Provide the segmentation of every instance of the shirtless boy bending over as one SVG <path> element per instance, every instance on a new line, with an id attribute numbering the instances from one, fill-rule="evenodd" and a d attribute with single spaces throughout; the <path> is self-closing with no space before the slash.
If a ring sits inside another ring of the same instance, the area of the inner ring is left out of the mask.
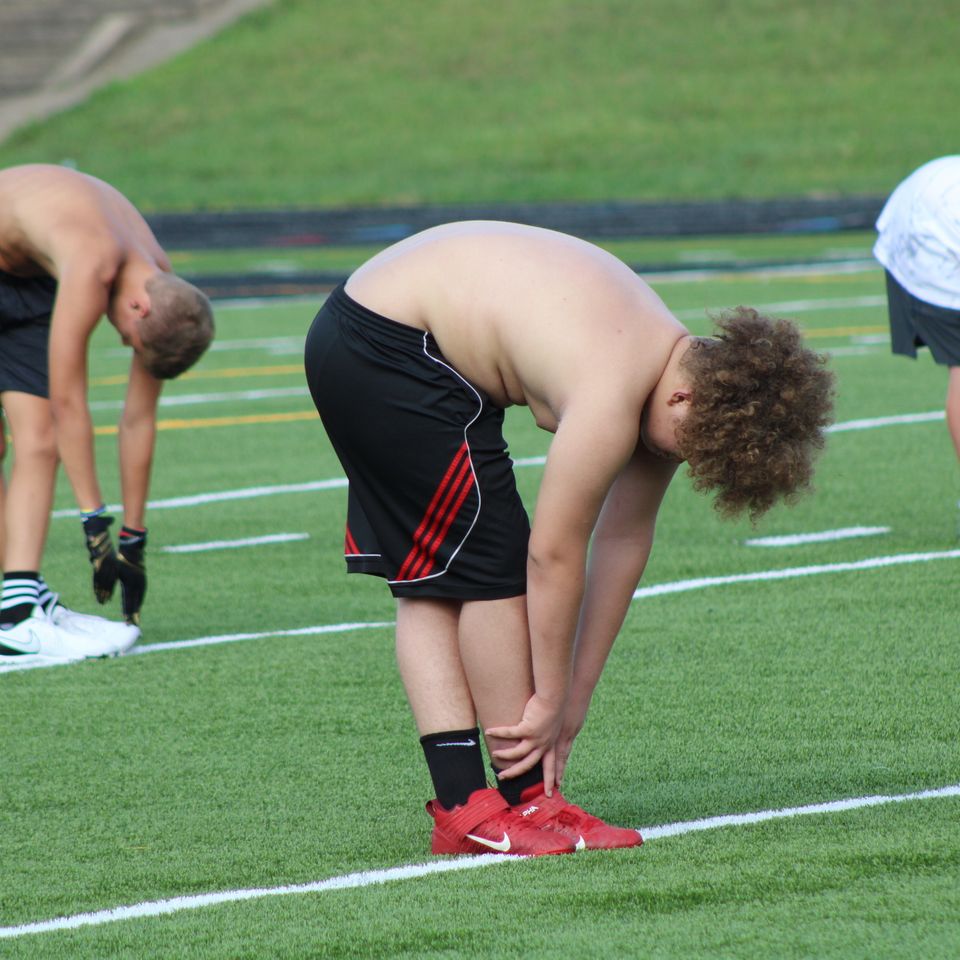
<path id="1" fill-rule="evenodd" d="M 768 319 L 742 307 L 721 322 L 716 338 L 692 337 L 647 285 L 617 258 L 588 243 L 556 232 L 509 223 L 467 222 L 433 228 L 388 248 L 360 268 L 328 298 L 306 341 L 306 375 L 316 405 L 350 482 L 345 554 L 348 570 L 384 576 L 397 600 L 396 654 L 437 797 L 427 805 L 433 819 L 432 852 L 542 854 L 638 845 L 639 833 L 611 826 L 565 800 L 559 790 L 572 746 L 650 553 L 658 508 L 679 463 L 686 461 L 697 488 L 716 491 L 721 513 L 758 515 L 808 485 L 832 406 L 832 377 L 789 321 Z M 520 500 L 502 432 L 505 407 L 527 405 L 539 426 L 553 434 L 531 526 Z M 497 775 L 498 788 L 486 787 L 480 729 Z"/>
<path id="2" fill-rule="evenodd" d="M 65 168 L 37 164 L 0 170 L 0 401 L 16 455 L 0 513 L 0 543 L 4 574 L 0 621 L 0 662 L 68 660 L 121 653 L 139 637 L 139 616 L 146 588 L 144 562 L 146 501 L 155 440 L 156 411 L 163 380 L 179 375 L 198 359 L 209 343 L 214 329 L 209 302 L 200 291 L 170 273 L 170 263 L 142 216 L 122 194 L 101 180 Z M 93 427 L 87 400 L 89 338 L 104 314 L 133 352 L 125 403 L 118 431 L 123 510 L 118 556 L 112 546 L 95 465 Z M 126 624 L 83 615 L 65 608 L 42 580 L 40 567 L 49 521 L 58 459 L 62 461 L 82 514 L 97 600 L 106 603 L 120 579 Z"/>

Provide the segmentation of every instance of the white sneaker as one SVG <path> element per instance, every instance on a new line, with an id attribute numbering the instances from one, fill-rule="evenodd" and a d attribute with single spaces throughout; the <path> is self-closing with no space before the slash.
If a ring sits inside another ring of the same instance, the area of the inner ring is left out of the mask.
<path id="1" fill-rule="evenodd" d="M 5 630 L 0 630 L 0 665 L 24 665 L 40 663 L 69 662 L 112 655 L 105 644 L 90 637 L 72 633 L 56 625 L 40 606 L 35 606 L 27 619 Z"/>
<path id="2" fill-rule="evenodd" d="M 64 606 L 56 597 L 50 609 L 49 618 L 57 627 L 85 641 L 95 647 L 99 644 L 105 651 L 100 656 L 116 656 L 126 652 L 134 645 L 141 635 L 140 629 L 133 625 L 109 620 L 98 616 L 79 613 Z"/>

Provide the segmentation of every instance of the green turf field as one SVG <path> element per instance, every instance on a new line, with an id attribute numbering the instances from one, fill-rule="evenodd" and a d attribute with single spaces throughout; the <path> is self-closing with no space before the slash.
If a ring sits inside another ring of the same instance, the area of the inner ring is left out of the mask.
<path id="1" fill-rule="evenodd" d="M 83 106 L 16 134 L 0 148 L 0 167 L 28 161 L 69 162 L 110 181 L 146 210 L 391 203 L 738 197 L 849 193 L 884 194 L 921 162 L 957 150 L 958 113 L 950 108 L 960 34 L 955 0 L 927 0 L 916 7 L 884 0 L 741 0 L 735 3 L 699 0 L 522 0 L 403 0 L 279 0 L 207 43 L 136 80 L 100 91 Z"/>
<path id="2" fill-rule="evenodd" d="M 960 796 L 935 796 L 649 838 L 642 849 L 482 865 L 424 876 L 400 870 L 373 886 L 366 872 L 451 862 L 429 856 L 428 779 L 392 655 L 392 601 L 379 581 L 346 577 L 340 556 L 345 495 L 340 470 L 306 396 L 301 369 L 302 338 L 318 303 L 280 302 L 220 307 L 217 347 L 189 375 L 168 385 L 160 437 L 150 518 L 149 589 L 139 656 L 0 675 L 4 744 L 0 769 L 0 956 L 7 958 L 518 957 L 956 957 L 960 947 Z M 960 483 L 941 411 L 946 375 L 925 356 L 914 363 L 888 355 L 881 274 L 861 271 L 655 278 L 656 289 L 695 333 L 708 331 L 707 311 L 745 301 L 798 318 L 814 346 L 830 351 L 839 382 L 837 421 L 817 477 L 818 492 L 792 509 L 778 508 L 757 527 L 721 522 L 681 475 L 669 491 L 644 586 L 689 587 L 636 599 L 575 750 L 566 793 L 612 822 L 648 827 L 877 795 L 898 796 L 960 784 L 958 600 Z M 70 604 L 93 613 L 82 538 L 64 486 L 60 489 L 44 573 Z M 95 341 L 93 395 L 106 496 L 117 496 L 113 434 L 126 358 L 103 329 Z M 228 900 L 162 915 L 101 916 L 76 929 L 12 929 L 56 918 L 221 891 Z M 538 458 L 549 444 L 525 410 L 512 410 L 507 421 L 514 458 Z M 750 538 L 854 529 L 873 528 L 869 534 L 789 546 L 750 546 Z M 541 470 L 536 464 L 518 468 L 523 496 L 532 506 Z M 282 891 L 347 876 L 356 886 Z M 302 538 L 230 548 L 221 542 L 279 536 Z M 690 588 L 689 580 L 735 576 L 742 580 Z M 273 894 L 238 900 L 235 892 L 256 888 Z M 217 543 L 221 547 L 170 553 L 170 548 Z M 751 576 L 793 569 L 779 580 Z"/>

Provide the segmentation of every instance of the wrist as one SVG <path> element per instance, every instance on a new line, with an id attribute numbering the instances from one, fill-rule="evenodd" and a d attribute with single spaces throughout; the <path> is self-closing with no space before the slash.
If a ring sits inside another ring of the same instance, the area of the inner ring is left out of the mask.
<path id="1" fill-rule="evenodd" d="M 81 514 L 83 531 L 87 537 L 95 537 L 100 535 L 107 531 L 114 521 L 113 517 L 105 512 L 106 508 L 102 506 L 94 511 L 86 511 Z"/>
<path id="2" fill-rule="evenodd" d="M 121 552 L 128 556 L 137 550 L 141 555 L 147 541 L 147 532 L 146 528 L 140 529 L 124 525 L 121 529 L 118 538 L 118 542 Z"/>

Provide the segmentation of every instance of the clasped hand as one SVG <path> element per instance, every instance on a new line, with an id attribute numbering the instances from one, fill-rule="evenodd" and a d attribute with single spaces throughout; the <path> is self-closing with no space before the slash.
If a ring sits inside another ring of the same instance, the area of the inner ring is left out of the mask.
<path id="1" fill-rule="evenodd" d="M 561 763 L 557 748 L 563 725 L 565 705 L 550 702 L 535 693 L 527 702 L 520 721 L 515 725 L 488 728 L 485 732 L 488 738 L 511 741 L 508 745 L 493 749 L 491 755 L 494 761 L 510 763 L 500 771 L 499 776 L 505 779 L 515 777 L 529 770 L 540 760 L 543 764 L 545 790 L 551 795 L 554 787 L 559 785 L 562 779 L 563 769 L 569 750 L 569 743 Z"/>

